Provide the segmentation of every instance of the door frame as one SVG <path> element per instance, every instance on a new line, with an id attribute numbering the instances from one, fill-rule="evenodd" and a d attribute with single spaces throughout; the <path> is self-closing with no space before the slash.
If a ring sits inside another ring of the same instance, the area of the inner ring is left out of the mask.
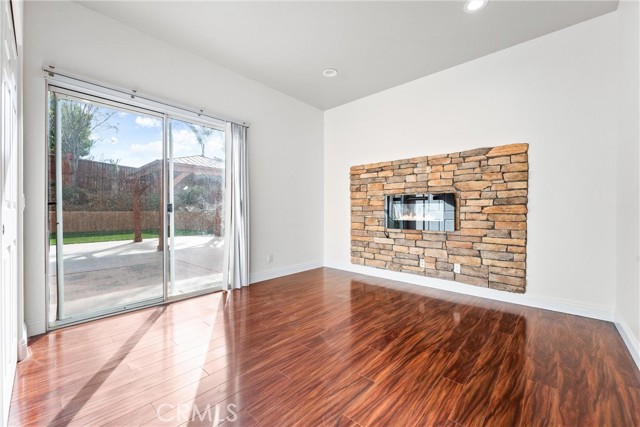
<path id="1" fill-rule="evenodd" d="M 206 126 L 226 133 L 226 122 L 176 107 L 163 108 L 168 104 L 147 100 L 129 94 L 130 100 L 119 92 L 87 82 L 74 82 L 65 77 L 61 79 L 49 74 L 45 79 L 45 99 L 47 99 L 45 133 L 48 148 L 49 128 L 49 119 L 48 92 L 53 91 L 69 98 L 84 99 L 122 110 L 135 112 L 155 117 L 163 121 L 162 162 L 162 221 L 160 225 L 163 242 L 163 296 L 118 307 L 102 310 L 71 318 L 50 322 L 50 270 L 47 251 L 45 264 L 46 284 L 45 296 L 46 308 L 46 327 L 48 331 L 106 317 L 195 297 L 218 291 L 217 287 L 171 296 L 168 289 L 171 278 L 169 267 L 171 262 L 168 235 L 170 229 L 173 234 L 173 214 L 167 211 L 172 194 L 170 170 L 172 159 L 169 134 L 170 129 L 169 124 L 170 118 Z M 45 209 L 46 226 L 44 230 L 49 230 L 49 206 L 47 202 Z M 45 233 L 45 247 L 50 248 L 49 235 Z M 49 184 L 49 172 L 45 176 L 45 189 Z"/>

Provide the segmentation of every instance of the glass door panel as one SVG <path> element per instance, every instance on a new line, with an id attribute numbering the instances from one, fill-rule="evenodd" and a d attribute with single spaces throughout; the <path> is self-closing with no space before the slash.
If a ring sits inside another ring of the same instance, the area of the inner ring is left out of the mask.
<path id="1" fill-rule="evenodd" d="M 160 197 L 163 179 L 162 163 L 163 155 L 163 118 L 92 100 L 49 91 L 49 166 L 50 292 L 49 323 L 54 326 L 164 300 L 164 260 L 160 231 L 164 220 Z"/>
<path id="2" fill-rule="evenodd" d="M 224 131 L 203 125 L 171 118 L 169 122 L 169 183 L 169 270 L 168 297 L 173 297 L 214 290 L 221 288 L 224 245 L 224 194 L 225 162 Z"/>

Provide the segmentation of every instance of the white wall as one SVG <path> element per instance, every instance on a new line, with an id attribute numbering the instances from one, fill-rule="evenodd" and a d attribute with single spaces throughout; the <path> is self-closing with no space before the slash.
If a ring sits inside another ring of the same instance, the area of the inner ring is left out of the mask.
<path id="1" fill-rule="evenodd" d="M 615 301 L 616 271 L 616 153 L 616 14 L 612 13 L 325 112 L 325 265 L 485 296 L 611 319 Z M 529 142 L 530 182 L 528 227 L 527 290 L 526 295 L 517 295 L 412 275 L 350 265 L 349 167 L 354 165 L 507 144 Z"/>
<path id="2" fill-rule="evenodd" d="M 321 111 L 198 57 L 147 36 L 121 24 L 68 1 L 44 2 L 30 2 L 25 3 L 25 62 L 24 85 L 25 123 L 25 251 L 27 255 L 25 270 L 26 319 L 30 334 L 45 332 L 45 153 L 45 89 L 41 68 L 50 64 L 66 71 L 123 87 L 135 88 L 144 93 L 251 122 L 249 134 L 251 210 L 251 271 L 256 279 L 322 264 L 322 185 L 323 115 Z M 295 207 L 297 215 L 283 216 L 282 202 Z M 274 254 L 273 264 L 267 264 L 267 254 Z"/>
<path id="3" fill-rule="evenodd" d="M 616 320 L 628 345 L 635 348 L 636 361 L 640 367 L 639 351 L 640 331 L 640 146 L 640 91 L 639 80 L 640 72 L 639 65 L 640 37 L 639 28 L 640 24 L 639 5 L 637 1 L 621 1 L 618 10 L 618 61 L 619 70 L 618 81 L 619 97 L 618 112 L 617 201 L 617 268 L 618 282 L 616 300 Z"/>

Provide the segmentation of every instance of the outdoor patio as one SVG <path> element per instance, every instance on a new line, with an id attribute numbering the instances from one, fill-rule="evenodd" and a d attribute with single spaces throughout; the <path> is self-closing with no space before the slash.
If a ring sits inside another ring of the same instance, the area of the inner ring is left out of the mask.
<path id="1" fill-rule="evenodd" d="M 69 318 L 84 314 L 93 313 L 129 305 L 163 296 L 163 252 L 158 250 L 158 238 L 150 238 L 137 243 L 130 241 L 117 241 L 90 243 L 70 244 L 64 245 L 64 289 L 65 297 L 64 318 Z M 169 283 L 169 295 L 180 295 L 205 289 L 220 287 L 222 276 L 221 272 L 224 244 L 223 237 L 209 236 L 174 236 L 175 276 L 175 283 Z M 57 306 L 56 284 L 57 280 L 55 246 L 51 246 L 49 261 L 51 285 L 49 320 L 55 322 Z"/>

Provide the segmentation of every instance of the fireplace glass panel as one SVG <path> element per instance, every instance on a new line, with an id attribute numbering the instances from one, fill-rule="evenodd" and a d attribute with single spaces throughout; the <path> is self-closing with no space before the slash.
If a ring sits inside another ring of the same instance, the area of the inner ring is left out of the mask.
<path id="1" fill-rule="evenodd" d="M 390 229 L 401 229 L 435 231 L 455 231 L 455 196 L 452 192 L 444 194 L 390 195 L 386 196 L 385 211 L 385 215 L 386 227 Z"/>

